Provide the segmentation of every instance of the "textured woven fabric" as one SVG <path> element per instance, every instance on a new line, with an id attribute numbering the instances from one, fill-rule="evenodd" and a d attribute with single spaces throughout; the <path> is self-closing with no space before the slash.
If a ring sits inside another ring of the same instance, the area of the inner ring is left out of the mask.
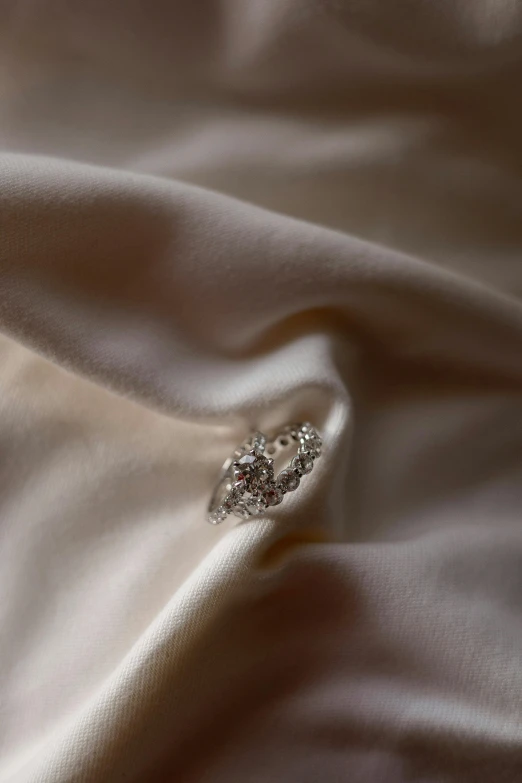
<path id="1" fill-rule="evenodd" d="M 522 781 L 522 109 L 522 4 L 507 0 L 488 1 L 208 0 L 147 3 L 7 0 L 0 10 L 0 775 L 2 783 L 493 783 Z M 214 528 L 204 523 L 206 507 L 219 466 L 253 425 L 267 431 L 289 421 L 312 420 L 325 440 L 324 454 L 299 489 L 265 517 Z"/>

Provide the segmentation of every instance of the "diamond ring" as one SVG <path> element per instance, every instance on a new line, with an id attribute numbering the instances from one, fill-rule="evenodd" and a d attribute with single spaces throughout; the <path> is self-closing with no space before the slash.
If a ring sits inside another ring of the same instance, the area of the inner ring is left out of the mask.
<path id="1" fill-rule="evenodd" d="M 209 503 L 207 521 L 214 525 L 223 522 L 230 513 L 242 519 L 261 514 L 269 507 L 278 505 L 282 502 L 286 493 L 294 491 L 298 488 L 302 477 L 313 470 L 314 462 L 321 454 L 322 440 L 314 427 L 309 422 L 285 426 L 270 441 L 262 432 L 255 432 L 241 444 L 224 464 L 217 484 Z M 276 476 L 274 467 L 275 458 L 286 448 L 297 444 L 297 453 L 286 467 Z"/>

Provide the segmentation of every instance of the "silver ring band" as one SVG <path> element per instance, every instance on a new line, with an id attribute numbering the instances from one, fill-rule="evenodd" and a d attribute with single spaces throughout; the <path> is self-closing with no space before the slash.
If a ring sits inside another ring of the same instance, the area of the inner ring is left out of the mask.
<path id="1" fill-rule="evenodd" d="M 307 422 L 284 426 L 271 441 L 262 432 L 255 432 L 241 444 L 225 462 L 209 504 L 207 521 L 215 525 L 224 521 L 230 513 L 242 519 L 261 514 L 269 507 L 279 505 L 284 499 L 285 494 L 296 490 L 299 486 L 301 478 L 313 470 L 314 462 L 321 455 L 322 440 L 314 427 Z M 274 459 L 282 450 L 297 443 L 297 453 L 286 467 L 276 476 L 274 469 Z"/>

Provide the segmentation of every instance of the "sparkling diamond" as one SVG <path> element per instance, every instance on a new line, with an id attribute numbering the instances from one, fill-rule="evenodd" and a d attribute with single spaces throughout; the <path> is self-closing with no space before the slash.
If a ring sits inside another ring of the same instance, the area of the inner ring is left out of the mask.
<path id="1" fill-rule="evenodd" d="M 225 506 L 221 506 L 213 512 L 208 518 L 209 522 L 214 525 L 219 524 L 225 520 L 227 516 L 228 512 Z"/>
<path id="2" fill-rule="evenodd" d="M 246 506 L 252 515 L 257 515 L 263 513 L 267 507 L 267 503 L 264 497 L 260 495 L 256 495 L 245 499 Z"/>
<path id="3" fill-rule="evenodd" d="M 314 464 L 313 459 L 309 454 L 305 453 L 300 455 L 301 469 L 303 473 L 307 474 L 311 472 Z"/>
<path id="4" fill-rule="evenodd" d="M 253 434 L 251 441 L 252 445 L 252 449 L 257 453 L 262 454 L 264 450 L 266 443 L 266 437 L 261 432 L 257 432 Z"/>
<path id="5" fill-rule="evenodd" d="M 279 475 L 278 480 L 278 484 L 283 491 L 293 491 L 298 488 L 300 483 L 300 479 L 298 475 L 292 470 L 285 470 Z"/>
<path id="6" fill-rule="evenodd" d="M 241 482 L 235 482 L 230 488 L 228 493 L 222 502 L 222 506 L 229 512 L 230 512 L 232 508 L 241 498 L 244 492 L 245 486 L 245 481 Z"/>
<path id="7" fill-rule="evenodd" d="M 300 476 L 305 472 L 302 470 L 301 459 L 301 455 L 298 454 L 298 455 L 293 458 L 291 462 L 291 466 L 298 476 Z"/>
<path id="8" fill-rule="evenodd" d="M 269 459 L 253 449 L 234 462 L 233 467 L 235 481 L 245 490 L 253 492 L 262 488 L 272 481 L 274 476 L 273 460 Z"/>
<path id="9" fill-rule="evenodd" d="M 233 495 L 231 494 L 225 498 L 223 502 L 223 507 L 228 511 L 226 512 L 230 512 L 236 503 L 239 498 L 237 498 Z"/>
<path id="10" fill-rule="evenodd" d="M 299 440 L 301 447 L 304 451 L 310 451 L 319 456 L 322 444 L 322 440 L 315 429 L 311 428 L 305 432 L 301 432 Z"/>
<path id="11" fill-rule="evenodd" d="M 251 514 L 247 507 L 245 502 L 242 500 L 240 500 L 233 509 L 233 514 L 237 517 L 244 519 L 248 519 L 251 515 Z"/>
<path id="12" fill-rule="evenodd" d="M 313 468 L 313 460 L 311 456 L 307 453 L 299 453 L 292 461 L 292 467 L 297 473 L 302 475 L 307 474 L 311 472 Z"/>
<path id="13" fill-rule="evenodd" d="M 268 506 L 274 506 L 280 504 L 283 500 L 284 494 L 280 488 L 276 487 L 272 487 L 265 492 L 264 495 L 265 500 Z"/>

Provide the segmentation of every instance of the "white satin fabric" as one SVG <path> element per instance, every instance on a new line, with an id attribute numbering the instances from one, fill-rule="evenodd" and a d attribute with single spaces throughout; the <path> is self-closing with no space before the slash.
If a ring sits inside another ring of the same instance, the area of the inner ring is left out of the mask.
<path id="1" fill-rule="evenodd" d="M 0 780 L 6 783 L 174 782 L 179 783 L 512 783 L 522 779 L 522 114 L 520 110 L 522 5 L 511 1 L 204 0 L 149 3 L 9 0 L 0 8 Z M 266 430 L 305 417 L 319 426 L 327 446 L 312 475 L 268 517 L 212 528 L 203 519 L 215 475 L 225 457 L 254 425 Z"/>

